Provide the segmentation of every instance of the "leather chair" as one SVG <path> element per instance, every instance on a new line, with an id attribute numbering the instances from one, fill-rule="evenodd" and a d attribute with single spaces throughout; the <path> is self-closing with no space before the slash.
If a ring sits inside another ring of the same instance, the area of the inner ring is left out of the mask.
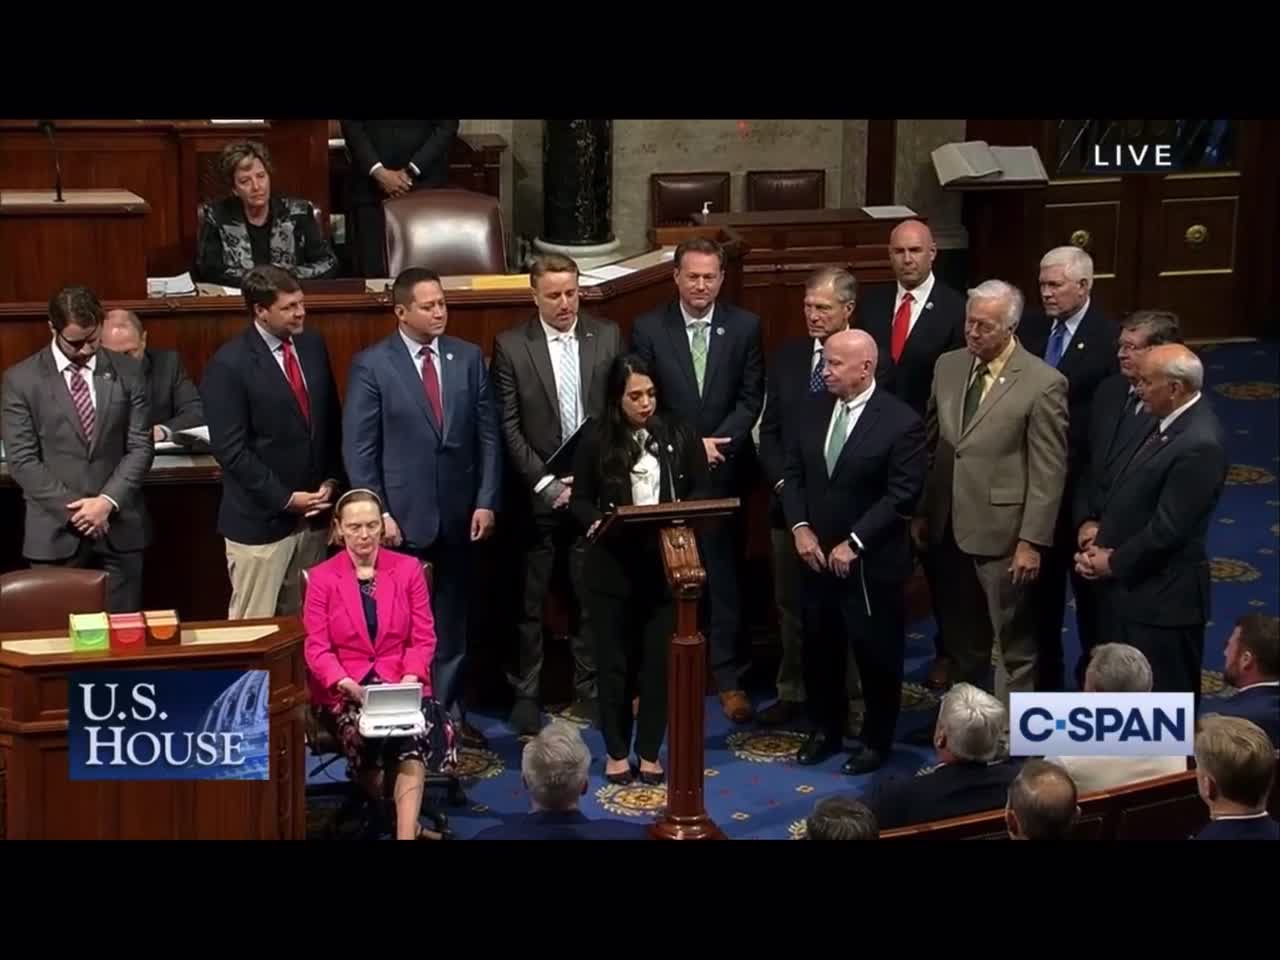
<path id="1" fill-rule="evenodd" d="M 417 190 L 384 202 L 388 274 L 393 278 L 408 267 L 428 267 L 443 276 L 479 274 L 506 274 L 507 268 L 504 228 L 499 200 L 489 195 L 451 188 Z"/>
<path id="2" fill-rule="evenodd" d="M 746 174 L 746 195 L 747 211 L 803 210 L 822 209 L 825 205 L 825 170 L 786 170 L 782 171 L 751 171 Z"/>
<path id="3" fill-rule="evenodd" d="M 653 173 L 650 178 L 650 219 L 652 227 L 691 225 L 695 214 L 701 213 L 705 204 L 710 203 L 710 212 L 723 213 L 730 210 L 730 174 L 726 172 L 695 172 L 691 173 Z"/>
<path id="4" fill-rule="evenodd" d="M 66 629 L 69 614 L 107 611 L 108 579 L 106 571 L 63 567 L 38 567 L 0 574 L 0 623 L 5 631 L 29 631 Z"/>

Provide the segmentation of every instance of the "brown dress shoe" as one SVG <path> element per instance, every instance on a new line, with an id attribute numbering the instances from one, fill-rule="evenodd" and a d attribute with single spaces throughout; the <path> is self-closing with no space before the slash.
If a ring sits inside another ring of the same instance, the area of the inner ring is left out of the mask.
<path id="1" fill-rule="evenodd" d="M 925 682 L 926 687 L 933 690 L 947 689 L 950 685 L 950 669 L 951 663 L 948 658 L 939 656 L 934 659 Z"/>
<path id="2" fill-rule="evenodd" d="M 740 690 L 732 690 L 719 693 L 719 699 L 726 717 L 735 723 L 741 724 L 749 722 L 752 718 L 754 713 L 753 708 L 744 691 Z"/>

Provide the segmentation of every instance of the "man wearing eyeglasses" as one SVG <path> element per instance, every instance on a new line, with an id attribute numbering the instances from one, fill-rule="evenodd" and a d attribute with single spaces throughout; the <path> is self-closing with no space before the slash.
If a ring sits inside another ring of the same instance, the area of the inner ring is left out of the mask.
<path id="1" fill-rule="evenodd" d="M 108 605 L 111 612 L 135 611 L 141 608 L 143 552 L 151 537 L 141 488 L 154 457 L 146 386 L 136 359 L 99 348 L 104 312 L 95 294 L 84 286 L 68 286 L 53 295 L 48 312 L 53 342 L 6 372 L 3 379 L 3 412 L 0 424 L 10 474 L 23 490 L 26 508 L 23 554 L 33 566 L 55 565 L 104 569 L 108 576 Z"/>

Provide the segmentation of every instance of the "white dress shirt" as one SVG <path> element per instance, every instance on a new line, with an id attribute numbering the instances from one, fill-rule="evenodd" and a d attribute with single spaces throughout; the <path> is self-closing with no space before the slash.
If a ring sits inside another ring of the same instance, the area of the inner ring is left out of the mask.
<path id="1" fill-rule="evenodd" d="M 641 446 L 642 454 L 631 470 L 632 503 L 637 506 L 658 504 L 660 500 L 661 468 L 659 461 L 645 446 L 649 436 L 647 430 L 641 429 L 635 433 L 636 440 Z"/>
<path id="2" fill-rule="evenodd" d="M 680 300 L 680 309 L 684 322 L 691 351 L 693 347 L 693 335 L 695 328 L 695 324 L 703 323 L 707 324 L 707 344 L 709 357 L 711 337 L 714 332 L 711 328 L 715 311 L 715 304 L 713 303 L 705 316 L 701 318 L 694 318 L 687 310 L 684 303 Z"/>
<path id="3" fill-rule="evenodd" d="M 891 319 L 896 316 L 905 296 L 910 293 L 913 299 L 910 311 L 908 329 L 908 339 L 913 330 L 931 294 L 935 281 L 934 275 L 931 271 L 926 278 L 915 288 L 909 291 L 898 282 Z"/>
<path id="4" fill-rule="evenodd" d="M 1162 435 L 1166 432 L 1169 426 L 1180 416 L 1200 399 L 1202 393 L 1198 392 L 1188 400 L 1188 401 L 1165 417 L 1160 421 L 1159 430 Z"/>
<path id="5" fill-rule="evenodd" d="M 842 405 L 845 409 L 845 433 L 841 446 L 841 450 L 856 425 L 876 389 L 875 380 L 870 380 L 868 388 L 858 395 L 848 400 L 838 401 L 834 404 L 822 447 L 824 454 L 832 439 L 832 432 L 835 428 L 838 415 Z M 850 535 L 860 550 L 865 548 L 859 538 L 850 530 Z M 810 526 L 806 520 L 791 527 L 793 532 L 801 526 Z"/>
<path id="6" fill-rule="evenodd" d="M 73 373 L 72 368 L 77 366 L 54 342 L 51 347 L 56 367 L 68 390 L 70 392 Z M 97 400 L 94 382 L 94 376 L 96 368 L 97 355 L 93 354 L 80 368 L 84 380 L 88 389 L 89 398 L 96 417 L 97 409 Z M 119 504 L 112 498 L 104 494 L 99 494 L 111 503 L 114 511 L 119 512 Z"/>
<path id="7" fill-rule="evenodd" d="M 431 351 L 433 368 L 443 408 L 444 391 L 443 387 L 441 358 L 438 339 L 433 339 L 430 344 L 422 344 L 406 335 L 402 328 L 398 328 L 399 335 L 409 353 L 416 372 L 422 379 L 422 361 L 421 350 L 425 346 Z"/>
<path id="8" fill-rule="evenodd" d="M 1066 318 L 1050 318 L 1049 338 L 1052 338 L 1054 327 L 1060 322 L 1065 324 L 1067 333 L 1062 347 L 1062 357 L 1065 358 L 1066 352 L 1070 347 L 1079 326 L 1090 305 L 1090 298 L 1086 297 L 1086 299 L 1079 309 Z M 1045 345 L 1047 350 L 1048 340 Z"/>
<path id="9" fill-rule="evenodd" d="M 273 358 L 288 382 L 288 375 L 285 365 L 284 355 L 282 349 L 283 341 L 271 333 L 261 324 L 255 321 L 255 326 L 267 345 Z M 302 378 L 304 387 L 309 389 L 300 359 L 297 355 L 296 343 L 294 345 L 294 352 L 298 362 L 299 372 Z"/>
<path id="10" fill-rule="evenodd" d="M 559 404 L 559 386 L 563 381 L 562 365 L 565 361 L 562 339 L 569 338 L 574 357 L 578 356 L 577 316 L 567 332 L 562 332 L 549 325 L 539 316 L 539 321 L 545 334 L 557 389 L 556 399 Z M 581 394 L 581 372 L 579 366 L 578 389 L 576 412 L 576 422 L 581 425 L 583 418 L 583 404 Z M 540 478 L 534 488 L 535 494 L 539 493 L 555 479 L 554 474 L 546 474 Z M 568 439 L 567 433 L 563 439 Z"/>

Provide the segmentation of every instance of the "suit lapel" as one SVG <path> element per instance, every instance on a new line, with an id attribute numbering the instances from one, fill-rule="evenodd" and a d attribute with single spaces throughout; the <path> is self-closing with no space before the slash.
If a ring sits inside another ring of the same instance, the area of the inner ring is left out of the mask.
<path id="1" fill-rule="evenodd" d="M 852 430 L 848 435 L 837 460 L 831 479 L 834 480 L 857 447 L 874 428 L 875 422 L 878 418 L 880 413 L 880 391 L 877 387 L 875 392 L 862 411 Z"/>
<path id="2" fill-rule="evenodd" d="M 428 405 L 422 378 L 398 331 L 384 341 L 392 367 L 423 416 L 437 436 L 441 436 L 441 426 L 437 424 L 435 418 Z"/>
<path id="3" fill-rule="evenodd" d="M 110 402 L 116 378 L 116 373 L 113 366 L 106 358 L 103 351 L 98 351 L 92 385 L 95 399 L 94 434 L 89 446 L 91 456 L 99 444 L 104 428 L 104 424 L 111 407 Z"/>
<path id="4" fill-rule="evenodd" d="M 708 352 L 702 394 L 705 396 L 709 394 L 713 380 L 724 362 L 724 356 L 727 352 L 726 337 L 726 326 L 725 322 L 726 312 L 720 304 L 716 304 L 709 319 L 711 323 L 708 329 Z"/>
<path id="5" fill-rule="evenodd" d="M 539 318 L 535 316 L 530 322 L 527 334 L 527 346 L 532 364 L 544 390 L 550 408 L 557 423 L 560 423 L 558 391 L 554 375 L 554 367 L 550 357 L 549 346 Z M 563 434 L 563 424 L 559 425 Z"/>
<path id="6" fill-rule="evenodd" d="M 597 350 L 594 322 L 580 315 L 578 323 L 579 363 L 579 384 L 583 417 L 590 416 L 587 412 L 593 376 L 595 371 Z"/>
<path id="7" fill-rule="evenodd" d="M 283 370 L 265 341 L 255 322 L 251 321 L 246 335 L 249 339 L 250 355 L 259 368 L 261 377 L 279 397 L 279 403 L 296 417 L 303 430 L 309 433 L 309 428 Z M 304 377 L 308 379 L 308 394 L 312 393 L 310 373 L 304 368 Z M 294 352 L 301 366 L 303 362 L 295 343 Z"/>
<path id="8" fill-rule="evenodd" d="M 668 308 L 665 320 L 665 326 L 680 367 L 684 371 L 695 396 L 700 396 L 688 337 L 678 300 Z"/>
<path id="9" fill-rule="evenodd" d="M 86 437 L 68 387 L 65 374 L 59 372 L 53 357 L 46 352 L 41 352 L 42 380 L 46 385 L 54 404 L 68 420 L 89 449 L 92 438 Z M 95 413 L 95 424 L 97 418 Z"/>
<path id="10" fill-rule="evenodd" d="M 1012 389 L 1022 368 L 1022 359 L 1019 355 L 1019 350 L 1016 346 L 1014 351 L 980 403 L 967 427 L 961 429 L 961 438 L 968 435 L 984 418 L 995 405 Z M 967 376 L 960 392 L 960 418 L 958 422 L 963 423 L 963 398 L 968 386 Z"/>
<path id="11" fill-rule="evenodd" d="M 442 336 L 438 338 L 441 384 L 441 402 L 444 418 L 440 432 L 443 439 L 447 438 L 449 426 L 453 418 L 453 413 L 458 407 L 458 397 L 454 395 L 462 390 L 462 373 L 456 369 L 453 354 L 451 337 Z"/>

